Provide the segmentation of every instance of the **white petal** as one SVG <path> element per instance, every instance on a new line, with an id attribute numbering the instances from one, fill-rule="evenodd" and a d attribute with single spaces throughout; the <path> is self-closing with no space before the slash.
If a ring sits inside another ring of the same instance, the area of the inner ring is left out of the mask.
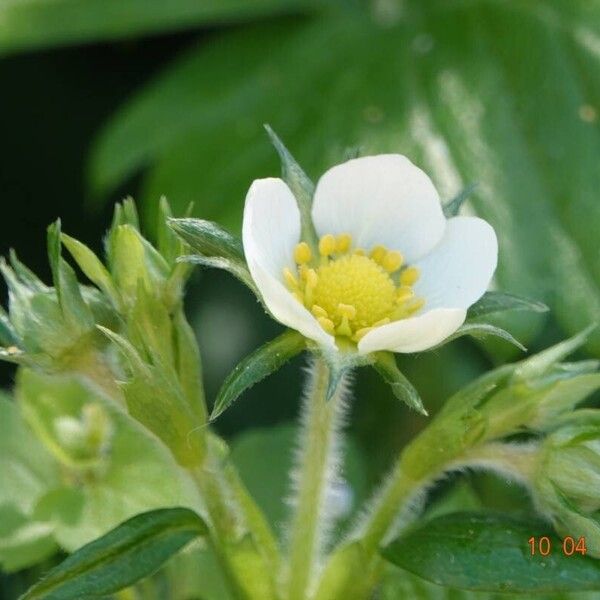
<path id="1" fill-rule="evenodd" d="M 466 316 L 466 309 L 438 308 L 427 312 L 421 315 L 397 321 L 379 327 L 370 332 L 361 339 L 358 345 L 359 354 L 366 354 L 377 351 L 386 350 L 402 353 L 408 353 L 424 351 L 438 344 L 458 329 L 464 321 Z"/>
<path id="2" fill-rule="evenodd" d="M 448 221 L 443 238 L 433 251 L 414 265 L 420 269 L 421 277 L 414 286 L 415 294 L 426 299 L 424 311 L 440 307 L 466 309 L 479 299 L 488 287 L 497 265 L 498 244 L 494 229 L 485 220 L 475 217 L 454 217 Z"/>
<path id="3" fill-rule="evenodd" d="M 283 268 L 294 266 L 293 251 L 300 238 L 300 214 L 294 197 L 290 189 L 281 179 L 270 178 L 253 181 L 246 197 L 243 224 L 243 246 L 249 269 L 254 280 L 267 307 L 275 319 L 309 338 L 329 347 L 335 347 L 334 338 L 324 331 L 312 314 L 291 294 L 282 282 Z"/>
<path id="4" fill-rule="evenodd" d="M 330 233 L 337 234 L 347 232 L 353 235 L 353 241 L 357 246 L 368 249 L 378 244 L 400 251 L 410 263 L 428 253 L 441 239 L 445 226 L 445 222 L 438 194 L 428 176 L 403 155 L 389 154 L 358 158 L 333 167 L 322 176 L 316 188 L 312 212 L 314 224 L 319 235 Z"/>

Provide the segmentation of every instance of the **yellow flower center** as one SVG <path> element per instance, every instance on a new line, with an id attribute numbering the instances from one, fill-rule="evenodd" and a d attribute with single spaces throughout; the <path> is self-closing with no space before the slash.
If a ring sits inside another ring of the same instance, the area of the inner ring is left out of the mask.
<path id="1" fill-rule="evenodd" d="M 326 234 L 319 241 L 319 257 L 314 257 L 309 245 L 302 241 L 294 250 L 295 270 L 286 268 L 283 273 L 287 285 L 301 303 L 313 313 L 323 328 L 329 333 L 350 338 L 356 342 L 375 327 L 410 316 L 423 306 L 425 300 L 415 297 L 412 287 L 420 275 L 415 267 L 404 266 L 401 254 L 381 246 L 373 247 L 368 254 L 361 248 L 352 248 L 352 239 L 348 233 L 337 236 Z"/>

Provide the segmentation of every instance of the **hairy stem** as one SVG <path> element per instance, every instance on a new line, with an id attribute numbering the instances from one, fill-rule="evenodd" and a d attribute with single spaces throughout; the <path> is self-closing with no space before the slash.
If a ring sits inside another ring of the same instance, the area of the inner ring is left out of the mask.
<path id="1" fill-rule="evenodd" d="M 220 563 L 234 597 L 243 600 L 271 600 L 275 598 L 275 573 L 280 559 L 276 540 L 264 516 L 243 485 L 232 465 L 215 456 L 213 447 L 201 466 L 193 470 L 193 475 L 204 502 L 211 524 L 211 545 Z"/>
<path id="2" fill-rule="evenodd" d="M 327 395 L 330 373 L 329 369 L 322 359 L 317 359 L 314 364 L 307 396 L 305 400 L 300 454 L 295 483 L 294 511 L 291 524 L 289 543 L 289 561 L 287 567 L 287 599 L 292 600 L 305 600 L 316 578 L 321 549 L 330 524 L 327 513 L 327 497 L 328 487 L 335 471 L 337 459 L 337 439 L 342 415 L 343 401 L 343 384 L 339 385 L 331 399 L 327 401 Z"/>

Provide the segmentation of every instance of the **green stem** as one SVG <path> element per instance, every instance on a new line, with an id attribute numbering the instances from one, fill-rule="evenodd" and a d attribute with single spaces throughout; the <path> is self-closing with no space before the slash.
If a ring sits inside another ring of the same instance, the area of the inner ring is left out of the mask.
<path id="1" fill-rule="evenodd" d="M 234 467 L 221 454 L 220 450 L 215 451 L 215 443 L 209 443 L 203 464 L 191 471 L 204 502 L 211 524 L 211 545 L 220 564 L 233 596 L 241 600 L 271 600 L 275 598 L 275 577 L 279 561 L 279 553 L 276 540 L 266 519 L 249 494 L 240 479 Z"/>
<path id="2" fill-rule="evenodd" d="M 401 459 L 395 466 L 386 486 L 376 501 L 370 517 L 363 526 L 361 536 L 363 546 L 368 554 L 374 553 L 402 513 L 411 498 L 416 495 L 419 490 L 428 483 L 429 477 L 416 481 L 407 476 L 402 466 Z"/>
<path id="3" fill-rule="evenodd" d="M 287 575 L 287 599 L 292 600 L 305 600 L 315 579 L 321 547 L 328 528 L 326 509 L 326 496 L 333 469 L 335 468 L 336 440 L 341 418 L 341 408 L 343 404 L 341 385 L 339 386 L 331 399 L 327 401 L 327 393 L 330 374 L 329 369 L 322 359 L 317 359 L 314 365 L 309 392 L 305 401 L 304 429 L 301 443 L 302 453 L 298 470 L 295 512 L 292 519 L 289 546 L 289 559 Z"/>

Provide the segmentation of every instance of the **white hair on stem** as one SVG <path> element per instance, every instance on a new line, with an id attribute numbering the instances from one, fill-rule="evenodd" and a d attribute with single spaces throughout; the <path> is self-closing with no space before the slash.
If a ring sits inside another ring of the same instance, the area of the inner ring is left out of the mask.
<path id="1" fill-rule="evenodd" d="M 452 474 L 466 472 L 471 470 L 492 472 L 502 477 L 520 484 L 530 492 L 530 479 L 540 444 L 534 441 L 521 443 L 498 442 L 485 444 L 474 448 L 447 464 L 442 471 L 423 479 L 406 499 L 399 509 L 393 522 L 388 529 L 381 542 L 386 544 L 396 537 L 422 513 L 429 491 Z M 387 477 L 360 513 L 346 538 L 346 542 L 363 537 L 371 519 L 389 489 L 396 481 L 399 476 L 399 466 L 397 462 Z"/>
<path id="2" fill-rule="evenodd" d="M 303 500 L 309 485 L 317 494 L 312 500 L 312 510 L 316 513 L 314 532 L 310 550 L 310 576 L 307 590 L 312 591 L 323 566 L 323 557 L 336 521 L 340 515 L 339 510 L 331 500 L 335 495 L 335 486 L 339 484 L 343 462 L 343 440 L 342 429 L 346 424 L 347 402 L 349 379 L 346 374 L 341 378 L 331 399 L 327 400 L 318 397 L 321 391 L 327 388 L 330 368 L 314 360 L 307 369 L 309 376 L 301 407 L 298 442 L 294 455 L 294 465 L 290 473 L 290 494 L 286 500 L 292 511 L 290 523 L 284 533 L 288 550 L 292 553 L 299 515 L 297 511 L 302 510 Z M 319 481 L 308 480 L 315 449 L 312 445 L 315 435 L 324 437 L 324 446 L 319 449 L 321 464 L 319 471 Z M 285 577 L 289 579 L 290 573 L 284 573 Z"/>

